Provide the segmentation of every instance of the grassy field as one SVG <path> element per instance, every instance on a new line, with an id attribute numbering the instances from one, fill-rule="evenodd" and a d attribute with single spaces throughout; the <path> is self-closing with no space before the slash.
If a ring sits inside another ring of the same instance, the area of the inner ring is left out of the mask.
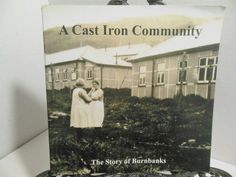
<path id="1" fill-rule="evenodd" d="M 105 119 L 103 128 L 78 130 L 69 127 L 71 96 L 71 90 L 65 89 L 60 91 L 48 91 L 48 98 L 49 116 L 55 112 L 62 112 L 67 114 L 60 114 L 57 119 L 49 118 L 51 164 L 52 172 L 57 172 L 61 174 L 84 174 L 93 172 L 118 173 L 136 172 L 153 173 L 162 170 L 207 170 L 209 166 L 210 152 L 211 132 L 213 105 L 213 100 L 207 100 L 197 96 L 191 95 L 183 97 L 177 96 L 172 99 L 159 100 L 152 98 L 144 98 L 130 97 L 130 89 L 113 90 L 115 89 L 104 89 L 105 97 L 104 101 L 105 105 Z M 128 158 L 145 159 L 165 159 L 166 163 L 151 164 L 145 163 L 110 165 L 92 165 L 90 160 L 97 159 L 101 161 L 122 159 L 130 159 Z M 81 137 L 77 138 L 78 131 Z"/>

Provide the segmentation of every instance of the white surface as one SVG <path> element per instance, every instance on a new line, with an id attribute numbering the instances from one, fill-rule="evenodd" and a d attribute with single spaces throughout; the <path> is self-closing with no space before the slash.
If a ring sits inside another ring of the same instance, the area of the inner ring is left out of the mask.
<path id="1" fill-rule="evenodd" d="M 35 1 L 29 0 L 1 0 L 0 3 L 0 79 L 0 122 L 1 120 L 0 128 L 1 132 L 0 137 L 0 158 L 9 153 L 47 128 L 46 113 L 46 100 L 44 74 L 43 38 L 42 31 L 41 5 L 48 2 L 45 0 L 39 0 Z"/>
<path id="2" fill-rule="evenodd" d="M 46 4 L 47 0 L 1 0 L 0 3 L 0 88 L 0 109 L 1 115 L 0 120 L 1 122 L 0 127 L 1 131 L 0 138 L 1 145 L 0 152 L 0 158 L 13 150 L 44 130 L 47 126 L 46 113 L 45 79 L 44 70 L 43 47 L 41 12 L 40 8 L 42 4 Z M 235 0 L 229 0 L 229 5 L 226 13 L 225 26 L 223 29 L 223 35 L 220 56 L 223 60 L 220 61 L 221 67 L 218 73 L 214 118 L 213 137 L 213 147 L 212 156 L 217 159 L 236 164 L 236 155 L 235 151 L 236 147 L 236 111 L 235 107 L 236 103 L 236 96 L 235 92 L 236 88 L 236 59 L 235 61 L 236 52 L 235 48 L 236 44 L 236 35 L 234 34 L 236 30 L 236 4 Z M 228 0 L 165 0 L 170 4 L 196 4 L 225 5 Z M 27 171 L 28 165 L 20 170 L 18 165 L 13 168 L 13 163 L 1 168 L 0 172 L 7 170 L 12 172 L 24 170 Z M 19 163 L 25 164 L 22 156 Z M 30 163 L 34 167 L 34 158 Z M 135 1 L 137 0 L 130 0 L 130 4 Z M 99 2 L 96 0 L 90 0 L 90 3 L 94 1 Z M 36 164 L 34 168 L 38 168 Z M 6 176 L 3 177 L 10 177 L 10 175 Z"/>
<path id="3" fill-rule="evenodd" d="M 236 62 L 235 58 L 236 54 L 236 34 L 235 36 L 236 28 L 236 0 L 231 0 L 226 11 L 225 15 L 225 19 L 222 32 L 222 39 L 220 48 L 219 61 L 219 65 L 220 69 L 218 71 L 216 90 L 215 103 L 213 119 L 213 130 L 212 153 L 212 157 L 216 159 L 230 163 L 236 165 L 236 102 L 236 68 Z"/>
<path id="4" fill-rule="evenodd" d="M 49 0 L 49 3 L 52 4 L 72 4 L 87 5 L 95 4 L 98 5 L 105 5 L 110 1 L 108 0 Z M 148 5 L 147 1 L 145 0 L 128 0 L 129 4 L 132 5 Z"/>
<path id="5" fill-rule="evenodd" d="M 196 5 L 218 5 L 227 4 L 229 0 L 162 0 L 167 4 L 179 4 Z M 76 4 L 87 5 L 94 4 L 101 5 L 105 5 L 110 1 L 108 0 L 49 0 L 49 3 L 52 4 Z M 128 3 L 131 5 L 148 5 L 148 4 L 147 0 L 128 0 Z"/>
<path id="6" fill-rule="evenodd" d="M 40 173 L 48 169 L 49 169 L 49 152 L 48 137 L 48 133 L 46 130 L 45 132 L 41 134 L 26 144 L 10 154 L 4 158 L 0 160 L 0 177 L 34 177 Z"/>
<path id="7" fill-rule="evenodd" d="M 49 163 L 48 142 L 48 132 L 46 131 L 40 135 L 32 140 L 28 143 L 7 156 L 1 160 L 0 161 L 0 176 L 3 177 L 34 177 L 40 173 L 49 169 Z M 222 169 L 226 171 L 232 175 L 234 177 L 236 177 L 236 166 L 235 166 L 212 159 L 211 166 L 214 167 Z"/>

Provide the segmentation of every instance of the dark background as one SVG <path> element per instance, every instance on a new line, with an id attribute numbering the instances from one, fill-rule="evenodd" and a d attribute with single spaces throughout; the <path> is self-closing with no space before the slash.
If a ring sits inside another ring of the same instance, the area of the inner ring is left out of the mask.
<path id="1" fill-rule="evenodd" d="M 130 97 L 131 93 L 130 89 L 111 89 L 107 88 L 103 89 L 105 94 L 105 118 L 103 128 L 81 129 L 69 128 L 70 120 L 71 90 L 67 88 L 59 91 L 47 91 L 48 99 L 49 125 L 51 164 L 52 173 L 63 174 L 76 174 L 99 173 L 103 172 L 108 173 L 123 173 L 142 172 L 151 174 L 161 170 L 179 171 L 186 170 L 194 171 L 209 170 L 211 134 L 213 104 L 213 100 L 207 100 L 200 97 L 192 95 L 186 96 L 178 95 L 172 99 L 168 99 L 160 100 L 152 98 L 146 98 Z M 166 159 L 167 164 L 138 164 L 113 166 L 109 165 L 97 166 L 90 165 L 92 159 L 97 159 L 101 160 L 110 159 L 127 159 L 125 158 L 156 159 Z"/>

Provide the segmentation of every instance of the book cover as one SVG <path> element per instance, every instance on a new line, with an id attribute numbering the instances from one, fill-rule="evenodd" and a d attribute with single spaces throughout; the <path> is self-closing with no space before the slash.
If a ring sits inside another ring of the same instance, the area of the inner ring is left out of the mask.
<path id="1" fill-rule="evenodd" d="M 185 170 L 192 172 L 201 171 L 209 171 L 210 163 L 212 123 L 216 80 L 220 62 L 219 51 L 222 25 L 223 21 L 224 7 L 197 6 L 191 7 L 169 6 L 75 6 L 56 5 L 58 6 L 44 6 L 43 11 L 46 84 L 47 93 L 51 172 L 53 176 L 72 175 L 76 176 L 85 175 L 134 174 L 167 175 L 180 174 Z"/>

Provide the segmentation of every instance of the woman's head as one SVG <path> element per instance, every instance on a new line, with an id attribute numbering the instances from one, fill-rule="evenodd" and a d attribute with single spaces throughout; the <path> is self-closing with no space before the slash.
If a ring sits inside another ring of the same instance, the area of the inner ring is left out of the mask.
<path id="1" fill-rule="evenodd" d="M 92 83 L 93 88 L 98 89 L 99 87 L 99 82 L 95 80 L 93 80 Z"/>
<path id="2" fill-rule="evenodd" d="M 82 87 L 82 89 L 85 85 L 85 81 L 82 79 L 78 79 L 76 82 L 76 86 L 78 87 Z"/>

